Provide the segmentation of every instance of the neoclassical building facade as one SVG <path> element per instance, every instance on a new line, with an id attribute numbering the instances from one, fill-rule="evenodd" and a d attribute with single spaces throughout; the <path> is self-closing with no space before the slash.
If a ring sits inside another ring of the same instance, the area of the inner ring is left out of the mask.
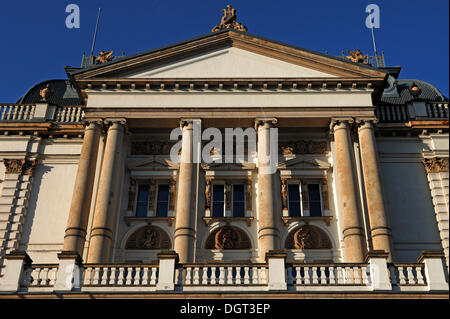
<path id="1" fill-rule="evenodd" d="M 449 232 L 448 187 L 448 99 L 428 82 L 399 79 L 400 67 L 374 67 L 362 61 L 330 56 L 255 36 L 235 20 L 234 12 L 208 34 L 176 44 L 117 59 L 103 52 L 87 68 L 66 67 L 67 79 L 45 81 L 31 88 L 17 103 L 0 105 L 0 297 L 50 297 L 62 294 L 114 296 L 118 293 L 176 296 L 207 292 L 212 295 L 242 292 L 254 296 L 304 296 L 327 292 L 336 298 L 347 292 L 357 295 L 441 297 L 448 293 Z M 275 155 L 275 162 L 268 163 L 265 157 Z"/>

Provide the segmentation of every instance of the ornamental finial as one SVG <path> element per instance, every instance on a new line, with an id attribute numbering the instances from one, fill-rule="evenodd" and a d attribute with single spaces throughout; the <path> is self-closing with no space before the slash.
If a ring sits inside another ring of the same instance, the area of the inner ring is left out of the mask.
<path id="1" fill-rule="evenodd" d="M 222 9 L 223 15 L 223 16 L 220 24 L 215 26 L 212 30 L 212 32 L 215 32 L 226 29 L 235 29 L 241 31 L 247 32 L 247 28 L 243 25 L 242 24 L 237 22 L 236 11 L 231 5 L 227 5 L 226 9 Z"/>

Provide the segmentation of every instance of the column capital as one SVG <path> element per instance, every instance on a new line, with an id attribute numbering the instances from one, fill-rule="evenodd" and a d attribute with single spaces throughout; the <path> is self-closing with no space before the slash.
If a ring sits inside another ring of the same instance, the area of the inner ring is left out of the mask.
<path id="1" fill-rule="evenodd" d="M 356 118 L 355 122 L 358 129 L 358 130 L 365 129 L 373 129 L 374 125 L 379 122 L 378 121 L 378 120 L 379 119 L 371 117 L 373 118 Z"/>
<path id="2" fill-rule="evenodd" d="M 200 121 L 201 121 L 200 119 L 182 118 L 179 121 L 179 125 L 181 129 L 185 128 L 186 126 L 188 129 L 192 129 L 195 120 Z"/>
<path id="3" fill-rule="evenodd" d="M 121 125 L 126 126 L 127 124 L 127 120 L 124 118 L 106 118 L 108 119 L 104 119 L 103 122 L 104 124 L 109 126 L 117 124 L 117 125 Z"/>
<path id="4" fill-rule="evenodd" d="M 350 117 L 344 117 L 340 118 L 336 117 L 331 119 L 329 127 L 330 129 L 330 134 L 333 134 L 336 130 L 344 128 L 350 128 L 350 125 L 354 123 L 354 118 Z"/>
<path id="5" fill-rule="evenodd" d="M 265 125 L 266 125 L 267 128 L 271 127 L 277 124 L 278 123 L 278 119 L 276 118 L 256 118 L 254 121 L 254 125 L 255 131 L 258 131 L 259 127 Z"/>

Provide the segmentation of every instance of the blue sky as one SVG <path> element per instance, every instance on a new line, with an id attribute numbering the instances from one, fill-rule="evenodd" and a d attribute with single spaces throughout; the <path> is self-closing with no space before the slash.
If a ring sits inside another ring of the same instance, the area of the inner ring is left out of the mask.
<path id="1" fill-rule="evenodd" d="M 366 5 L 373 3 L 378 5 L 381 11 L 380 28 L 375 30 L 378 51 L 385 51 L 386 62 L 388 66 L 402 65 L 401 78 L 412 78 L 427 81 L 436 86 L 445 95 L 449 97 L 449 2 L 445 0 L 400 0 L 390 1 L 370 0 L 322 1 L 286 0 L 269 1 L 265 0 L 202 0 L 179 1 L 161 0 L 129 0 L 125 1 L 103 0 L 57 0 L 17 1 L 0 1 L 0 103 L 15 103 L 31 86 L 45 80 L 65 78 L 64 65 L 80 66 L 83 51 L 90 52 L 98 8 L 102 7 L 102 13 L 96 47 L 96 53 L 101 49 L 112 50 L 119 55 L 123 52 L 129 55 L 209 33 L 213 26 L 220 22 L 221 11 L 228 3 L 237 9 L 238 20 L 248 27 L 249 33 L 309 49 L 333 55 L 340 55 L 343 50 L 360 48 L 364 53 L 373 53 L 370 30 L 365 27 Z M 64 9 L 72 2 L 80 7 L 81 24 L 79 29 L 66 29 L 65 21 L 68 14 Z"/>

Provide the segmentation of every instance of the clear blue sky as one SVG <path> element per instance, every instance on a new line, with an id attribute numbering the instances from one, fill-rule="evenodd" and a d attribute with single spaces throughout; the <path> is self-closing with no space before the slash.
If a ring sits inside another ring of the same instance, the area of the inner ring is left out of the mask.
<path id="1" fill-rule="evenodd" d="M 238 21 L 247 26 L 250 33 L 289 44 L 334 55 L 340 55 L 343 50 L 359 48 L 365 53 L 373 53 L 370 30 L 365 27 L 365 5 L 372 3 L 377 4 L 381 11 L 381 28 L 375 30 L 378 50 L 384 50 L 388 66 L 402 65 L 403 69 L 400 78 L 411 78 L 425 80 L 438 87 L 444 95 L 449 96 L 449 1 L 445 0 L 389 0 L 341 0 L 279 0 L 275 1 L 263 0 L 192 0 L 188 1 L 170 0 L 129 0 L 125 1 L 105 0 L 57 0 L 0 1 L 0 102 L 15 102 L 33 85 L 44 80 L 65 78 L 64 65 L 80 66 L 83 51 L 89 52 L 91 45 L 98 7 L 103 8 L 95 53 L 102 49 L 114 50 L 115 54 L 123 52 L 129 55 L 209 33 L 212 27 L 221 21 L 221 10 L 229 3 L 238 10 Z M 65 8 L 70 2 L 80 6 L 81 24 L 79 29 L 66 29 L 65 22 L 67 15 Z"/>

